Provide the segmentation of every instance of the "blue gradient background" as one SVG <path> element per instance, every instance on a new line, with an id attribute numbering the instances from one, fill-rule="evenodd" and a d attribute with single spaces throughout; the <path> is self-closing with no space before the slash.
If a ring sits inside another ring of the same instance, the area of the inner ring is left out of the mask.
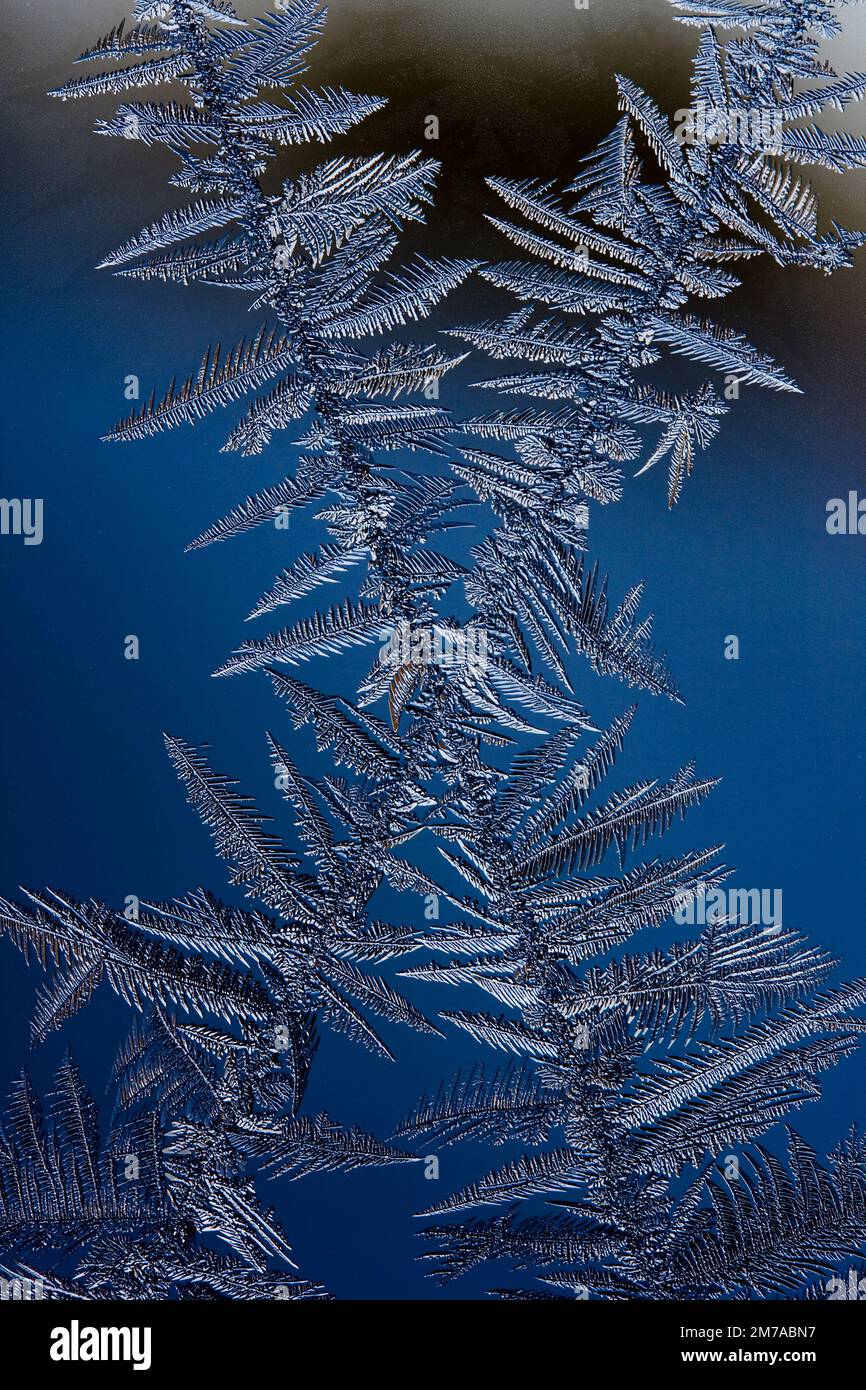
<path id="1" fill-rule="evenodd" d="M 183 545 L 247 494 L 284 476 L 287 453 L 282 441 L 260 461 L 220 455 L 227 417 L 135 446 L 104 446 L 97 436 L 127 409 L 122 386 L 128 372 L 140 376 L 143 396 L 194 365 L 208 340 L 235 341 L 247 327 L 240 299 L 210 291 L 135 284 L 92 271 L 100 256 L 168 208 L 167 159 L 131 143 L 94 140 L 88 130 L 112 103 L 62 107 L 41 95 L 67 73 L 70 58 L 121 15 L 94 0 L 61 17 L 40 0 L 16 13 L 11 37 L 12 99 L 3 119 L 9 179 L 4 199 L 4 496 L 45 498 L 45 541 L 39 548 L 0 538 L 3 810 L 0 894 L 45 884 L 121 904 L 126 895 L 165 898 L 201 884 L 229 895 L 220 866 L 163 753 L 162 729 L 212 745 L 214 765 L 236 776 L 294 841 L 265 756 L 264 730 L 270 728 L 309 770 L 324 770 L 306 730 L 296 736 L 265 679 L 208 677 L 242 635 L 243 618 L 276 571 L 312 539 L 267 529 L 186 557 Z M 666 510 L 660 470 L 628 486 L 622 504 L 592 513 L 591 551 L 610 572 L 614 596 L 641 577 L 686 700 L 685 708 L 644 697 L 618 780 L 668 775 L 688 759 L 724 781 L 709 802 L 667 837 L 671 849 L 725 841 L 736 887 L 782 887 L 786 921 L 841 957 L 840 979 L 866 970 L 863 899 L 864 537 L 828 537 L 826 500 L 866 486 L 862 461 L 863 387 L 859 341 L 866 261 L 831 281 L 813 273 L 747 268 L 748 285 L 716 311 L 782 360 L 804 389 L 803 397 L 744 391 L 673 515 Z M 565 175 L 615 119 L 612 71 L 629 72 L 670 110 L 684 104 L 693 37 L 673 23 L 666 3 L 617 0 L 579 17 L 561 0 L 538 0 L 531 6 L 423 7 L 341 1 L 317 60 L 313 78 L 386 92 L 393 104 L 340 149 L 402 149 L 419 142 L 425 113 L 442 113 L 443 194 L 428 226 L 411 232 L 413 248 L 496 257 L 504 248 L 480 214 L 497 210 L 481 184 L 483 173 Z M 441 1152 L 441 1181 L 425 1182 L 420 1165 L 262 1185 L 289 1232 L 301 1270 L 342 1297 L 480 1297 L 487 1286 L 527 1282 L 504 1271 L 477 1273 L 441 1291 L 422 1277 L 413 1213 L 514 1155 L 471 1145 Z M 307 1105 L 386 1135 L 426 1089 L 478 1056 L 470 1041 L 449 1030 L 443 1042 L 388 1030 L 399 1060 L 390 1066 L 325 1033 Z M 86 1013 L 29 1058 L 28 1023 L 39 976 L 1 941 L 0 1090 L 25 1061 L 44 1084 L 68 1044 L 100 1094 L 128 1011 L 104 989 Z M 795 1125 L 824 1152 L 864 1110 L 864 1053 L 827 1077 L 823 1101 L 800 1112 Z M 508 299 L 478 283 L 452 297 L 434 327 L 504 310 Z M 576 690 L 599 721 L 632 702 L 632 693 L 583 669 Z M 826 211 L 856 225 L 864 180 L 820 178 Z M 443 396 L 455 412 L 487 410 L 492 401 L 467 387 L 485 371 L 476 360 Z M 456 994 L 420 984 L 407 991 L 428 1012 L 455 1006 Z M 336 692 L 352 675 L 337 663 L 314 673 Z M 424 902 L 407 897 L 387 906 L 422 924 Z M 857 35 L 837 52 L 846 68 L 860 67 Z M 123 637 L 140 636 L 141 660 L 123 660 Z M 723 660 L 725 635 L 740 636 L 740 661 Z"/>

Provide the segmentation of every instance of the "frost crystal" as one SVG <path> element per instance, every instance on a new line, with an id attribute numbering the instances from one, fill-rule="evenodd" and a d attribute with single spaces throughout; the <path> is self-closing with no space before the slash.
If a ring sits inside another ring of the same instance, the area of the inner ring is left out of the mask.
<path id="1" fill-rule="evenodd" d="M 230 287 L 250 294 L 264 322 L 235 347 L 208 346 L 198 369 L 117 424 L 108 439 L 136 440 L 245 402 L 224 448 L 256 456 L 289 430 L 300 454 L 292 472 L 207 527 L 191 550 L 270 524 L 299 528 L 314 505 L 328 540 L 294 559 L 253 606 L 254 621 L 334 584 L 357 581 L 357 593 L 241 644 L 216 674 L 264 670 L 297 730 L 307 726 L 342 772 L 304 776 L 277 736 L 267 746 L 301 848 L 291 851 L 202 749 L 169 736 L 169 757 L 249 908 L 197 891 L 175 902 L 145 904 L 134 922 L 105 905 L 46 892 L 0 909 L 0 925 L 50 971 L 33 1016 L 34 1041 L 60 1026 L 105 982 L 140 1015 L 114 1069 L 118 1120 L 106 1140 L 72 1062 L 63 1065 L 45 1116 L 26 1076 L 15 1091 L 5 1126 L 1 1226 L 8 1270 L 44 1278 L 51 1297 L 322 1297 L 323 1289 L 296 1276 L 286 1237 L 259 1202 L 251 1170 L 287 1177 L 414 1160 L 412 1148 L 472 1139 L 526 1150 L 427 1211 L 434 1275 L 445 1282 L 493 1259 L 540 1280 L 536 1289 L 496 1288 L 501 1297 L 703 1298 L 790 1295 L 857 1254 L 866 1235 L 866 1152 L 853 1131 L 824 1166 L 793 1130 L 785 1162 L 756 1141 L 819 1091 L 819 1075 L 855 1047 L 866 984 L 827 985 L 834 962 L 793 932 L 717 918 L 695 940 L 634 952 L 629 943 L 727 879 L 720 848 L 651 855 L 646 846 L 701 804 L 714 786 L 689 764 L 665 778 L 608 787 L 635 709 L 599 729 L 574 689 L 581 663 L 645 692 L 680 699 L 636 584 L 618 602 L 586 552 L 589 511 L 621 497 L 624 466 L 668 462 L 671 506 L 742 383 L 797 391 L 786 371 L 736 331 L 713 324 L 691 301 L 724 297 L 741 282 L 729 266 L 759 255 L 830 271 L 849 265 L 863 236 L 838 227 L 819 235 L 815 198 L 792 165 L 862 168 L 866 141 L 801 122 L 866 94 L 866 76 L 833 74 L 817 50 L 840 26 L 824 0 L 680 0 L 678 20 L 700 29 L 690 109 L 671 122 L 631 80 L 618 78 L 622 118 L 569 186 L 570 207 L 546 183 L 490 181 L 517 220 L 494 222 L 528 258 L 479 269 L 522 303 L 502 318 L 449 331 L 509 368 L 481 385 L 525 402 L 457 423 L 439 403 L 439 383 L 464 356 L 390 335 L 425 316 L 478 266 L 463 258 L 390 265 L 405 223 L 424 219 L 437 167 L 419 154 L 329 158 L 268 192 L 267 168 L 280 146 L 330 142 L 380 107 L 381 99 L 299 85 L 325 15 L 316 0 L 283 0 L 278 12 L 248 26 L 221 0 L 140 1 L 132 28 L 117 27 L 80 60 L 126 64 L 69 82 L 56 95 L 134 94 L 98 132 L 167 146 L 180 162 L 171 182 L 191 198 L 103 259 L 119 275 Z M 479 1063 L 424 1098 L 389 1143 L 304 1107 L 320 1027 L 336 1028 L 387 1059 L 378 1019 L 439 1033 L 378 966 L 397 960 L 403 976 L 454 986 L 462 997 L 445 1021 L 508 1057 L 493 1069 Z M 728 388 L 666 394 L 641 379 L 665 348 L 725 374 Z M 373 919 L 371 901 L 381 885 L 444 903 L 448 918 L 424 930 Z M 326 695 L 306 675 L 310 663 L 379 646 L 361 689 Z M 478 524 L 469 566 L 434 548 L 455 525 Z M 437 845 L 449 891 L 414 863 L 417 845 Z M 173 81 L 189 100 L 142 101 L 140 89 Z M 78 1263 L 65 1281 L 34 1268 L 74 1254 Z M 471 611 L 461 624 L 448 604 L 458 585 Z M 122 1155 L 134 1158 L 135 1186 L 118 1177 Z M 736 1148 L 736 1182 L 721 1160 Z"/>

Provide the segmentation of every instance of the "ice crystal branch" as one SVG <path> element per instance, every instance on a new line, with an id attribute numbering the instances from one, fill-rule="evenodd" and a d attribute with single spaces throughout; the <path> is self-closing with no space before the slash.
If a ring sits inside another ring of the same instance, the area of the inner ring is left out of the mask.
<path id="1" fill-rule="evenodd" d="M 300 1278 L 285 1238 L 272 1214 L 260 1208 L 231 1151 L 208 1146 L 179 1131 L 166 1131 L 157 1106 L 130 1104 L 128 1094 L 107 1137 L 101 1140 L 97 1107 L 70 1057 L 60 1067 L 46 1113 L 26 1072 L 16 1083 L 0 1133 L 4 1165 L 0 1173 L 0 1224 L 4 1277 L 38 1282 L 41 1297 L 53 1300 L 208 1298 L 268 1298 L 303 1299 L 328 1297 L 321 1286 Z M 123 1056 L 123 1065 L 139 1064 L 139 1094 L 147 1096 L 158 1074 L 157 1048 L 188 1055 L 195 1049 L 161 1013 L 154 1014 L 148 1039 L 136 1032 Z M 207 1092 L 216 1110 L 218 1093 L 199 1064 L 190 1060 L 188 1070 L 201 1073 L 186 1084 L 189 1091 Z M 214 1250 L 205 1237 L 218 1234 L 221 1248 Z M 152 1069 L 146 1085 L 141 1081 L 146 1064 Z"/>
<path id="2" fill-rule="evenodd" d="M 728 875 L 714 851 L 628 865 L 625 860 L 711 790 L 686 767 L 666 784 L 641 783 L 592 803 L 628 732 L 629 718 L 618 722 L 580 759 L 570 738 L 554 734 L 478 795 L 447 830 L 456 850 L 447 856 L 476 894 L 467 923 L 444 928 L 433 945 L 447 960 L 410 967 L 408 975 L 487 992 L 501 1012 L 455 1011 L 443 1015 L 482 1044 L 521 1060 L 493 1072 L 480 1065 L 420 1102 L 397 1133 L 416 1142 L 521 1141 L 527 1152 L 429 1209 L 427 1215 L 469 1214 L 426 1228 L 434 1276 L 445 1283 L 494 1259 L 533 1275 L 561 1297 L 686 1299 L 789 1296 L 859 1252 L 866 1240 L 866 1187 L 862 1140 L 853 1132 L 824 1166 L 792 1130 L 787 1163 L 756 1142 L 792 1111 L 820 1095 L 820 1074 L 854 1049 L 861 1031 L 866 981 L 819 992 L 833 962 L 793 933 L 717 914 L 698 938 L 640 954 L 619 953 L 635 933 L 716 889 Z M 727 374 L 736 383 L 797 390 L 783 370 L 740 335 L 686 311 L 692 297 L 719 298 L 740 283 L 726 265 L 759 254 L 828 271 L 847 266 L 864 237 L 837 227 L 820 237 L 814 196 L 789 166 L 809 162 L 837 170 L 863 166 L 866 141 L 790 123 L 865 95 L 866 77 L 837 77 L 818 57 L 817 39 L 839 30 L 830 5 L 795 0 L 711 5 L 685 2 L 681 19 L 702 26 L 691 96 L 704 121 L 704 139 L 680 141 L 652 100 L 625 77 L 618 80 L 622 118 L 568 189 L 579 198 L 566 210 L 546 183 L 489 181 L 523 223 L 490 219 L 532 259 L 484 268 L 481 274 L 525 303 L 505 318 L 455 331 L 496 360 L 517 362 L 521 370 L 481 385 L 541 403 L 474 420 L 470 426 L 515 451 L 516 459 L 467 451 L 466 479 L 502 519 L 472 578 L 480 602 L 498 550 L 502 590 L 528 606 L 540 596 L 533 633 L 558 681 L 568 681 L 555 642 L 568 620 L 561 606 L 573 553 L 557 534 L 564 507 L 616 501 L 621 485 L 620 464 L 642 458 L 640 426 L 661 425 L 663 434 L 638 472 L 669 456 L 669 503 L 675 504 L 698 449 L 710 443 L 727 406 L 709 381 L 688 395 L 668 395 L 640 381 L 662 346 Z M 719 139 L 723 117 L 739 106 L 774 118 L 769 142 L 758 148 Z M 665 689 L 663 668 L 643 661 L 644 686 Z M 581 608 L 597 644 L 605 629 L 586 599 Z M 496 1288 L 501 1297 L 544 1296 L 537 1290 Z M 714 25 L 746 32 L 722 45 Z M 648 181 L 644 150 L 655 161 L 657 182 Z"/>
<path id="3" fill-rule="evenodd" d="M 611 490 L 622 463 L 642 462 L 638 475 L 667 458 L 669 505 L 675 505 L 698 452 L 708 447 L 740 385 L 753 384 L 781 391 L 800 390 L 784 370 L 735 331 L 718 326 L 690 308 L 695 300 L 722 299 L 742 282 L 731 266 L 765 254 L 781 266 L 809 266 L 829 273 L 848 266 L 865 236 L 832 223 L 829 233 L 818 231 L 817 198 L 796 167 L 814 165 L 838 172 L 866 167 L 866 139 L 797 123 L 831 108 L 842 109 L 866 95 L 866 74 L 837 75 L 819 53 L 819 39 L 840 33 L 835 4 L 797 0 L 716 4 L 674 0 L 680 22 L 701 28 L 689 107 L 678 111 L 673 124 L 646 93 L 627 77 L 617 78 L 621 119 L 565 191 L 578 197 L 567 207 L 551 183 L 490 178 L 489 184 L 518 220 L 491 216 L 490 222 L 530 258 L 485 267 L 481 272 L 491 283 L 514 294 L 525 306 L 502 319 L 457 332 L 497 360 L 515 360 L 522 369 L 482 384 L 498 391 L 543 402 L 523 410 L 524 429 L 544 438 L 549 475 L 566 488 L 580 485 L 581 470 L 596 470 Z M 710 380 L 686 394 L 672 395 L 642 381 L 643 370 L 660 361 L 662 348 L 713 368 L 726 379 L 722 395 Z M 506 414 L 487 423 L 491 438 L 513 440 Z M 648 457 L 635 426 L 657 427 Z"/>

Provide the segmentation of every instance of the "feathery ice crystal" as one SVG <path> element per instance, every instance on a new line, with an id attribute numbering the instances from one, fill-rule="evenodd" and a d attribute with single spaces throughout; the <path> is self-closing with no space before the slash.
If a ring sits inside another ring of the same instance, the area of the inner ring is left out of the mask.
<path id="1" fill-rule="evenodd" d="M 532 260 L 480 267 L 468 260 L 420 261 L 387 272 L 405 222 L 424 218 L 437 167 L 419 155 L 331 159 L 269 191 L 268 169 L 279 146 L 330 141 L 379 108 L 380 99 L 299 85 L 325 13 L 314 0 L 284 0 L 275 14 L 248 26 L 221 0 L 138 3 L 133 27 L 110 33 L 82 59 L 128 63 L 61 88 L 64 99 L 180 83 L 189 101 L 127 102 L 98 131 L 167 146 L 181 162 L 171 181 L 195 200 L 146 229 L 104 260 L 120 275 L 227 286 L 249 292 L 265 320 L 250 342 L 206 349 L 199 371 L 117 424 L 109 439 L 139 439 L 251 397 L 225 448 L 256 455 L 296 424 L 297 464 L 284 481 L 248 498 L 191 544 L 194 549 L 318 507 L 329 540 L 285 569 L 250 614 L 256 619 L 344 579 L 358 595 L 238 648 L 218 674 L 265 669 L 298 730 L 307 724 L 347 775 L 303 776 L 275 737 L 268 748 L 301 845 L 292 853 L 202 750 L 169 736 L 168 752 L 220 855 L 255 905 L 241 910 L 200 889 L 175 902 L 147 904 L 133 923 L 107 906 L 43 892 L 1 908 L 4 929 L 52 971 L 33 1018 L 36 1042 L 76 1012 L 103 980 L 142 1014 L 114 1068 L 119 1120 L 105 1142 L 73 1063 L 63 1063 L 46 1119 L 25 1077 L 8 1112 L 0 1224 L 8 1269 L 19 1274 L 86 1250 L 66 1275 L 43 1274 L 50 1296 L 323 1297 L 322 1287 L 296 1277 L 287 1240 L 257 1197 L 251 1169 L 287 1176 L 414 1160 L 406 1145 L 468 1139 L 529 1150 L 431 1209 L 434 1274 L 443 1281 L 493 1259 L 539 1278 L 540 1288 L 497 1288 L 500 1297 L 693 1298 L 790 1294 L 858 1252 L 866 1234 L 866 1151 L 853 1132 L 824 1166 L 793 1131 L 786 1163 L 754 1141 L 819 1091 L 819 1074 L 855 1047 L 866 982 L 828 987 L 832 960 L 794 934 L 724 919 L 666 950 L 622 953 L 633 935 L 726 880 L 719 848 L 648 858 L 640 852 L 713 789 L 693 768 L 602 793 L 633 722 L 633 708 L 600 731 L 574 692 L 575 657 L 639 690 L 680 698 L 635 586 L 612 608 L 606 580 L 585 560 L 588 510 L 621 496 L 623 464 L 668 460 L 671 505 L 728 407 L 711 382 L 681 396 L 663 393 L 640 379 L 663 345 L 741 382 L 797 390 L 785 371 L 743 338 L 691 312 L 690 299 L 723 297 L 740 282 L 728 265 L 766 253 L 782 265 L 844 268 L 864 238 L 837 226 L 819 236 L 815 198 L 789 165 L 862 168 L 866 142 L 796 122 L 866 93 L 866 76 L 837 77 L 819 57 L 818 40 L 839 30 L 833 7 L 822 0 L 681 0 L 678 19 L 701 30 L 691 97 L 711 133 L 732 110 L 759 111 L 740 141 L 685 138 L 630 80 L 619 78 L 622 118 L 570 186 L 576 205 L 563 208 L 549 184 L 490 182 L 528 226 L 495 221 Z M 303 1109 L 319 1026 L 334 1027 L 388 1057 L 375 1017 L 438 1033 L 373 966 L 427 947 L 446 958 L 402 973 L 491 995 L 500 1013 L 452 1010 L 446 1020 L 513 1059 L 495 1071 L 479 1064 L 419 1103 L 390 1144 Z M 523 302 L 501 320 L 449 330 L 516 370 L 482 385 L 542 403 L 456 423 L 438 403 L 439 383 L 463 357 L 393 336 L 476 271 Z M 473 613 L 462 628 L 484 634 L 484 663 L 438 663 L 412 641 L 395 662 L 393 634 L 459 630 L 450 597 L 460 584 Z M 298 665 L 377 643 L 380 650 L 359 690 L 327 695 L 294 674 Z M 453 920 L 422 930 L 374 919 L 372 901 L 381 885 L 446 902 Z M 431 840 L 469 889 L 449 890 L 412 863 L 413 843 Z M 458 523 L 478 527 L 470 569 L 429 546 Z M 137 1187 L 118 1179 L 120 1155 L 142 1156 Z M 738 1149 L 738 1181 L 722 1179 L 718 1156 Z M 640 427 L 662 427 L 646 456 Z"/>

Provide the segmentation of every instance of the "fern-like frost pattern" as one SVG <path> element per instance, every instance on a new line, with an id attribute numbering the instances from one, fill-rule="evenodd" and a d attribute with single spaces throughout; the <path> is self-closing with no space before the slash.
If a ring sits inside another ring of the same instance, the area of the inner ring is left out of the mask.
<path id="1" fill-rule="evenodd" d="M 621 118 L 562 193 L 543 181 L 488 181 L 505 209 L 489 219 L 522 258 L 482 265 L 466 258 L 400 260 L 400 232 L 431 204 L 438 166 L 418 153 L 326 158 L 274 188 L 272 163 L 283 146 L 326 145 L 381 108 L 382 98 L 303 84 L 326 14 L 316 0 L 290 0 L 248 25 L 222 0 L 140 0 L 133 15 L 80 57 L 86 72 L 54 93 L 64 100 L 114 92 L 124 100 L 97 133 L 167 146 L 188 201 L 103 256 L 102 266 L 124 277 L 231 288 L 250 296 L 259 326 L 236 344 L 205 346 L 199 363 L 110 429 L 108 441 L 139 441 L 232 407 L 224 450 L 254 457 L 289 442 L 295 462 L 283 480 L 245 498 L 189 542 L 194 551 L 268 525 L 325 524 L 327 540 L 296 558 L 250 606 L 254 624 L 328 587 L 329 603 L 239 644 L 214 674 L 264 673 L 295 731 L 307 730 L 334 767 L 316 778 L 296 767 L 280 728 L 265 743 L 292 830 L 291 847 L 204 748 L 167 735 L 167 752 L 245 907 L 198 887 L 176 901 L 144 904 L 135 922 L 105 904 L 44 890 L 0 906 L 3 930 L 47 971 L 33 1017 L 34 1043 L 61 1027 L 105 984 L 131 1007 L 135 1022 L 113 1068 L 114 1119 L 107 1133 L 70 1057 L 44 1105 L 23 1073 L 4 1121 L 0 1225 L 7 1273 L 43 1278 L 49 1298 L 327 1298 L 297 1270 L 288 1238 L 260 1195 L 264 1182 L 415 1161 L 434 1144 L 508 1146 L 510 1157 L 424 1212 L 425 1262 L 443 1284 L 490 1263 L 523 1276 L 517 1287 L 490 1286 L 499 1298 L 675 1299 L 793 1297 L 861 1252 L 866 1232 L 866 1149 L 853 1130 L 823 1162 L 793 1129 L 783 1156 L 764 1146 L 798 1107 L 820 1096 L 820 1076 L 857 1046 L 866 981 L 835 984 L 833 960 L 790 928 L 771 932 L 729 917 L 710 922 L 696 939 L 647 950 L 631 939 L 727 881 L 721 848 L 660 850 L 657 841 L 698 809 L 716 784 L 690 764 L 622 786 L 616 771 L 637 707 L 599 728 L 575 687 L 587 669 L 648 695 L 682 698 L 636 583 L 620 596 L 587 552 L 589 513 L 622 497 L 626 468 L 641 476 L 664 462 L 672 507 L 729 409 L 715 378 L 677 394 L 649 384 L 662 354 L 687 358 L 740 385 L 798 391 L 786 369 L 695 301 L 725 298 L 753 257 L 830 272 L 849 266 L 864 236 L 836 225 L 819 234 L 816 200 L 800 168 L 862 169 L 866 141 L 814 125 L 813 117 L 864 97 L 866 75 L 833 73 L 818 46 L 841 30 L 835 6 L 820 0 L 679 0 L 675 18 L 698 31 L 691 104 L 717 123 L 735 110 L 759 113 L 763 139 L 683 140 L 676 124 L 627 76 L 617 78 Z M 390 1139 L 310 1110 L 307 1091 L 321 1029 L 334 1029 L 389 1060 L 394 1026 L 468 1034 L 480 1059 L 418 1102 Z M 475 272 L 503 292 L 502 317 L 449 328 L 444 341 L 414 341 L 415 326 Z M 473 352 L 498 364 L 477 389 L 505 396 L 500 408 L 457 421 L 439 401 L 440 383 Z M 401 895 L 437 895 L 449 918 L 423 929 L 377 919 L 373 899 L 383 884 Z M 434 1023 L 403 995 L 402 979 L 453 986 L 457 1004 Z M 327 693 L 335 657 L 379 647 L 358 690 Z M 431 660 L 423 639 L 432 632 L 484 655 L 480 662 Z M 473 526 L 470 564 L 448 555 L 448 532 Z M 418 868 L 416 846 L 437 846 L 442 878 Z M 741 1156 L 739 1181 L 726 1181 L 717 1157 L 734 1147 Z M 167 84 L 184 99 L 144 100 Z"/>

